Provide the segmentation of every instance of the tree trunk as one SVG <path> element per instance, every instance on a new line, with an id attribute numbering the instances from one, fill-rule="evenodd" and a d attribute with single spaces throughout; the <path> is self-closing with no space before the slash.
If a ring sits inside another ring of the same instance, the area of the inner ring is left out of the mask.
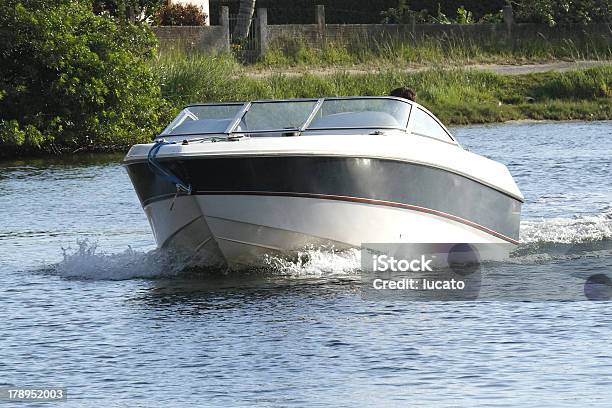
<path id="1" fill-rule="evenodd" d="M 248 34 L 251 23 L 252 18 L 255 10 L 255 6 L 256 0 L 240 0 L 239 13 L 238 11 L 237 21 L 232 34 L 233 39 L 238 39 L 236 40 L 244 39 Z"/>

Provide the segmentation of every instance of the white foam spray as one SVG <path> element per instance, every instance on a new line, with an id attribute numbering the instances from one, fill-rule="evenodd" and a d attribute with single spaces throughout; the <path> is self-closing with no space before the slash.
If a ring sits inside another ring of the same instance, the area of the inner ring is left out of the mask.
<path id="1" fill-rule="evenodd" d="M 524 221 L 521 223 L 520 236 L 521 243 L 564 243 L 566 244 L 608 240 L 612 239 L 612 210 L 600 214 L 571 218 L 557 218 L 538 221 Z"/>
<path id="2" fill-rule="evenodd" d="M 78 240 L 76 249 L 63 249 L 63 260 L 51 267 L 51 272 L 60 276 L 67 278 L 89 279 L 96 280 L 120 280 L 138 278 L 150 278 L 162 276 L 176 276 L 184 267 L 184 263 L 174 255 L 157 249 L 147 252 L 136 251 L 129 247 L 124 251 L 119 253 L 106 253 L 98 249 L 98 243 L 87 240 Z"/>
<path id="3" fill-rule="evenodd" d="M 353 248 L 340 251 L 329 248 L 316 248 L 312 247 L 299 252 L 296 259 L 288 260 L 284 258 L 269 256 L 264 260 L 265 264 L 272 270 L 280 274 L 290 277 L 346 277 L 355 276 L 359 273 L 361 261 L 360 259 L 361 253 L 359 249 Z"/>
<path id="4" fill-rule="evenodd" d="M 197 267 L 189 258 L 178 254 L 158 249 L 146 252 L 136 251 L 128 247 L 125 251 L 118 253 L 109 253 L 99 250 L 96 243 L 85 240 L 77 242 L 78 248 L 64 250 L 63 260 L 50 268 L 53 273 L 66 278 L 101 280 L 119 280 L 139 278 L 152 278 L 177 276 L 190 267 Z M 607 241 L 612 240 L 612 209 L 602 214 L 572 218 L 545 219 L 540 221 L 524 221 L 521 225 L 521 244 L 518 249 L 522 252 L 516 261 L 520 263 L 527 262 L 540 262 L 558 258 L 554 250 L 573 244 Z M 358 276 L 360 269 L 360 250 L 356 248 L 339 251 L 333 248 L 308 248 L 299 253 L 295 259 L 269 256 L 264 259 L 264 263 L 271 274 L 281 277 L 302 278 L 349 278 Z M 587 252 L 581 256 L 590 256 Z"/>

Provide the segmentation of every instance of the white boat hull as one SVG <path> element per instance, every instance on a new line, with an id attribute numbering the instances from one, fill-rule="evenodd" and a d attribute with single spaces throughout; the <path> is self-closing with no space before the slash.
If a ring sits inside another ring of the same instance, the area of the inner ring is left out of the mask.
<path id="1" fill-rule="evenodd" d="M 318 198 L 247 195 L 196 195 L 170 198 L 147 205 L 145 210 L 159 247 L 175 248 L 190 256 L 196 257 L 199 264 L 206 266 L 229 267 L 233 269 L 256 266 L 264 266 L 268 256 L 294 257 L 299 251 L 312 246 L 339 249 L 358 247 L 365 243 L 506 243 L 508 242 L 463 222 L 416 210 L 364 203 Z"/>
<path id="2" fill-rule="evenodd" d="M 405 133 L 393 133 L 386 135 L 316 135 L 296 137 L 258 137 L 222 142 L 194 142 L 164 146 L 152 165 L 148 155 L 154 145 L 136 145 L 129 152 L 124 163 L 151 224 L 159 247 L 175 248 L 197 257 L 197 264 L 228 266 L 232 268 L 261 265 L 267 255 L 291 256 L 308 246 L 327 246 L 339 249 L 358 247 L 365 243 L 508 243 L 514 246 L 518 241 L 522 196 L 506 167 L 501 164 L 466 151 L 457 146 L 425 138 L 407 137 Z M 190 187 L 177 192 L 181 185 Z"/>

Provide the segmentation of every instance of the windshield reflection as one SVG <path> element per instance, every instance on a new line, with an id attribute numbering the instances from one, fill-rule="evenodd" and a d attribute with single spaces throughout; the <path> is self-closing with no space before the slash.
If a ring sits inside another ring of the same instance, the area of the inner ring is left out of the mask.
<path id="1" fill-rule="evenodd" d="M 405 130 L 410 116 L 411 104 L 401 99 L 389 97 L 353 97 L 351 98 L 332 98 L 268 101 L 257 101 L 246 103 L 234 103 L 193 105 L 183 109 L 161 134 L 163 136 L 226 134 L 239 133 L 254 136 L 289 135 L 288 131 L 294 131 L 336 129 L 396 129 Z"/>

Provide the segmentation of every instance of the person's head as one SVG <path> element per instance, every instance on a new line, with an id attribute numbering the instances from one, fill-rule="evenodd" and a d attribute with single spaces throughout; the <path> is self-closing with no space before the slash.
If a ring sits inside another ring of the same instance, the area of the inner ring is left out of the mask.
<path id="1" fill-rule="evenodd" d="M 392 90 L 389 96 L 399 97 L 413 101 L 416 101 L 416 92 L 410 88 L 405 87 L 401 87 Z"/>

